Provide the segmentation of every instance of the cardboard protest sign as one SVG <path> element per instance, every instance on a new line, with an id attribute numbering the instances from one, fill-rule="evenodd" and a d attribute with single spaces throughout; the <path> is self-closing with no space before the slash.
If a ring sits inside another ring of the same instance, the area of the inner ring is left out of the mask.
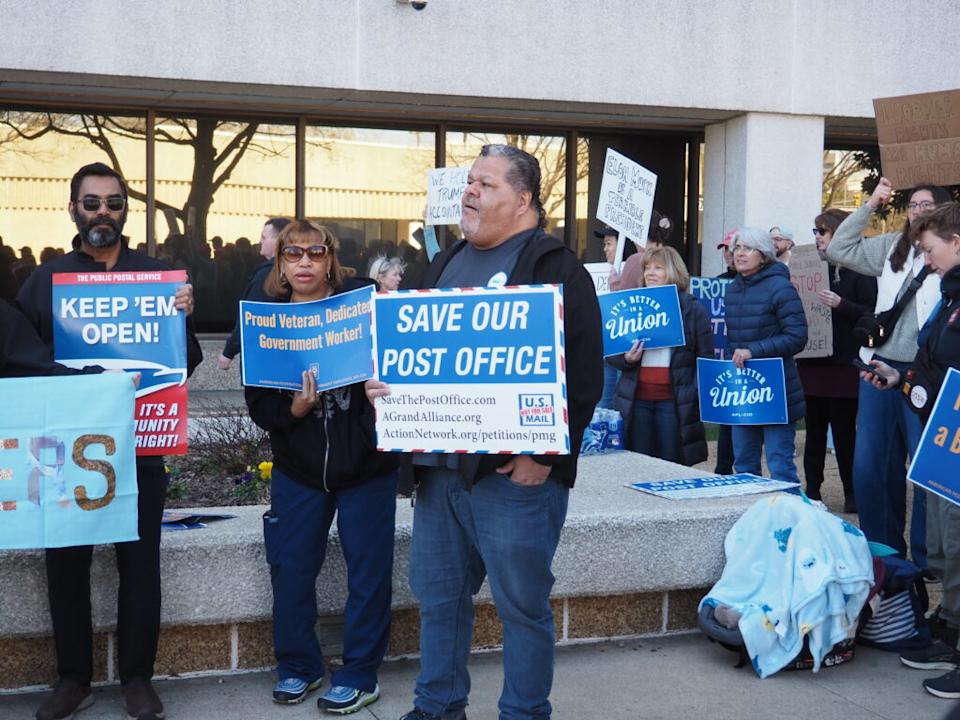
<path id="1" fill-rule="evenodd" d="M 610 292 L 609 279 L 611 268 L 611 264 L 604 262 L 596 262 L 594 263 L 585 263 L 584 266 L 593 281 L 597 296 Z"/>
<path id="2" fill-rule="evenodd" d="M 921 438 L 907 476 L 913 483 L 960 506 L 960 371 L 951 367 L 947 374 Z"/>
<path id="3" fill-rule="evenodd" d="M 303 384 L 302 372 L 310 370 L 316 378 L 318 392 L 363 381 L 373 376 L 371 320 L 374 286 L 370 285 L 321 300 L 303 303 L 281 303 L 246 301 L 240 303 L 242 370 L 242 381 L 245 386 L 252 386 L 299 390 Z"/>
<path id="4" fill-rule="evenodd" d="M 785 481 L 770 479 L 748 473 L 740 473 L 729 475 L 717 475 L 709 477 L 633 483 L 626 485 L 631 488 L 666 499 L 681 500 L 742 496 L 797 488 L 798 484 Z"/>
<path id="5" fill-rule="evenodd" d="M 657 176 L 642 166 L 608 147 L 606 153 L 596 218 L 620 232 L 615 258 L 622 258 L 625 238 L 629 238 L 641 246 L 645 246 L 647 238 L 657 180 Z"/>
<path id="6" fill-rule="evenodd" d="M 462 197 L 467 185 L 467 176 L 471 167 L 455 167 L 453 168 L 440 168 L 428 171 L 427 216 L 425 225 L 456 225 L 460 223 L 462 209 L 461 204 Z"/>
<path id="7" fill-rule="evenodd" d="M 705 309 L 710 320 L 711 331 L 713 338 L 715 358 L 722 360 L 726 358 L 727 350 L 727 331 L 725 317 L 725 296 L 727 288 L 733 280 L 726 278 L 690 277 L 690 292 L 693 297 L 697 298 Z"/>
<path id="8" fill-rule="evenodd" d="M 380 451 L 454 453 L 569 454 L 570 448 L 563 341 L 562 296 L 558 285 L 536 285 L 498 289 L 475 288 L 396 292 L 377 296 L 374 308 L 376 377 L 390 385 L 391 394 L 376 401 L 377 446 Z"/>
<path id="9" fill-rule="evenodd" d="M 643 342 L 645 349 L 682 346 L 685 342 L 682 318 L 676 285 L 667 285 L 624 290 L 606 294 L 598 298 L 600 307 L 603 330 L 603 351 L 605 357 L 629 351 L 635 341 Z"/>
<path id="10" fill-rule="evenodd" d="M 0 379 L 0 393 L 5 405 L 0 417 L 0 549 L 49 548 L 131 541 L 138 539 L 137 483 L 135 461 L 134 415 L 135 389 L 129 375 L 108 373 L 97 375 Z"/>
<path id="11" fill-rule="evenodd" d="M 804 350 L 797 354 L 796 358 L 828 357 L 833 354 L 833 324 L 831 308 L 818 300 L 817 293 L 823 290 L 830 290 L 829 268 L 827 262 L 819 258 L 815 244 L 797 245 L 792 249 L 789 267 L 792 283 L 799 293 L 803 306 L 808 328 L 808 340 Z"/>
<path id="12" fill-rule="evenodd" d="M 896 190 L 910 188 L 920 184 L 951 185 L 960 183 L 960 89 L 888 98 L 873 99 L 874 104 L 883 175 L 889 179 Z"/>
<path id="13" fill-rule="evenodd" d="M 187 359 L 185 314 L 174 307 L 175 290 L 186 281 L 186 272 L 176 271 L 99 272 L 93 273 L 58 273 L 53 275 L 53 327 L 55 358 L 71 368 L 92 365 L 141 373 L 136 409 L 137 455 L 174 455 L 187 453 Z"/>
<path id="14" fill-rule="evenodd" d="M 782 358 L 767 358 L 747 361 L 745 368 L 737 368 L 732 361 L 697 358 L 699 404 L 702 421 L 718 424 L 737 425 L 751 425 L 784 424 L 788 423 L 785 381 Z"/>

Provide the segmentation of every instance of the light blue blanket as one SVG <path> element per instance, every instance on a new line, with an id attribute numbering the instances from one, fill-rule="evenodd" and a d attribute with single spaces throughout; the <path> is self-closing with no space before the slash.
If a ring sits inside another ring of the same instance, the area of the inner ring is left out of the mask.
<path id="1" fill-rule="evenodd" d="M 781 669 L 800 653 L 806 636 L 814 662 L 814 671 L 819 670 L 822 660 L 835 644 L 853 634 L 858 616 L 873 584 L 872 557 L 865 537 L 856 527 L 799 497 L 778 493 L 755 502 L 732 527 L 725 540 L 726 565 L 720 579 L 700 604 L 729 606 L 741 613 L 739 628 L 755 670 L 762 679 Z"/>

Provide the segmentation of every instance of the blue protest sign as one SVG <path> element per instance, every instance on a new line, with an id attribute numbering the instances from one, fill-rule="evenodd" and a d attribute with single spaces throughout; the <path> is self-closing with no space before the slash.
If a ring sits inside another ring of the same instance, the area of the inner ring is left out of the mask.
<path id="1" fill-rule="evenodd" d="M 185 314 L 174 307 L 175 290 L 186 281 L 186 273 L 181 271 L 99 272 L 95 273 L 59 273 L 53 275 L 53 326 L 55 359 L 71 368 L 92 365 L 140 373 L 136 412 L 137 455 L 185 454 L 187 450 L 187 362 Z"/>
<path id="2" fill-rule="evenodd" d="M 240 302 L 242 369 L 243 385 L 299 390 L 303 385 L 302 372 L 310 370 L 316 375 L 318 391 L 327 390 L 363 381 L 373 376 L 371 321 L 371 309 L 374 286 L 370 285 L 321 300 L 304 303 L 280 303 L 245 301 Z"/>
<path id="3" fill-rule="evenodd" d="M 950 367 L 946 376 L 923 433 L 907 476 L 913 483 L 960 506 L 960 371 Z"/>
<path id="4" fill-rule="evenodd" d="M 603 347 L 604 357 L 627 352 L 636 341 L 644 342 L 644 349 L 683 346 L 685 341 L 682 318 L 676 285 L 665 285 L 612 292 L 598 297 L 603 329 Z"/>
<path id="5" fill-rule="evenodd" d="M 747 473 L 738 473 L 729 475 L 716 475 L 708 477 L 632 483 L 626 486 L 634 489 L 668 499 L 697 499 L 721 497 L 729 497 L 763 493 L 797 488 L 797 483 L 771 479 Z"/>
<path id="6" fill-rule="evenodd" d="M 378 448 L 385 451 L 566 454 L 570 452 L 563 347 L 562 297 L 558 285 L 500 288 L 478 288 L 396 292 L 378 295 L 374 307 L 376 376 L 391 386 L 391 395 L 377 400 Z"/>
<path id="7" fill-rule="evenodd" d="M 715 359 L 726 359 L 727 341 L 727 336 L 725 316 L 725 296 L 727 288 L 733 280 L 724 278 L 690 277 L 690 294 L 699 300 L 705 309 L 710 320 L 710 325 L 713 338 Z"/>
<path id="8" fill-rule="evenodd" d="M 747 361 L 744 368 L 737 368 L 732 361 L 697 358 L 699 402 L 701 418 L 704 422 L 733 425 L 787 424 L 787 409 L 784 370 L 782 358 L 767 358 Z"/>
<path id="9" fill-rule="evenodd" d="M 0 415 L 0 549 L 47 548 L 120 542 L 138 539 L 134 423 L 134 385 L 125 374 L 108 374 L 0 380 L 0 393 L 4 401 L 4 411 Z"/>

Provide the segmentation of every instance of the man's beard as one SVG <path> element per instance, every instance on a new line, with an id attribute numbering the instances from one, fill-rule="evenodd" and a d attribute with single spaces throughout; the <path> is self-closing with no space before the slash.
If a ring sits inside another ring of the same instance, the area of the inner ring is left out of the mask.
<path id="1" fill-rule="evenodd" d="M 75 222 L 82 242 L 88 243 L 91 247 L 102 248 L 111 247 L 120 240 L 126 217 L 125 212 L 120 221 L 116 221 L 109 217 L 97 216 L 89 222 L 78 216 Z M 109 229 L 97 227 L 99 225 L 108 225 Z"/>

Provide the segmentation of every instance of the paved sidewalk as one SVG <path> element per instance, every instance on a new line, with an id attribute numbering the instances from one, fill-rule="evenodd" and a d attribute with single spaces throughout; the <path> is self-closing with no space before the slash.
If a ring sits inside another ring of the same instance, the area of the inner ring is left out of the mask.
<path id="1" fill-rule="evenodd" d="M 779 717 L 794 720 L 939 720 L 958 704 L 933 697 L 921 689 L 920 680 L 936 675 L 902 667 L 895 655 L 858 647 L 854 662 L 818 672 L 784 672 L 761 682 L 749 668 L 733 669 L 734 656 L 696 633 L 671 637 L 565 647 L 559 650 L 553 695 L 554 719 L 657 720 L 772 720 Z M 272 673 L 252 674 L 158 682 L 169 720 L 290 720 L 319 717 L 315 702 L 316 693 L 301 706 L 282 707 L 271 704 Z M 411 707 L 413 682 L 419 666 L 415 660 L 389 663 L 381 669 L 381 700 L 351 717 L 360 720 L 396 720 Z M 471 661 L 473 689 L 467 715 L 472 720 L 495 720 L 501 677 L 499 652 L 474 656 Z M 120 720 L 125 718 L 118 687 L 96 689 L 96 705 L 78 715 L 78 720 Z M 0 719 L 9 720 L 32 719 L 41 694 L 0 696 Z"/>

